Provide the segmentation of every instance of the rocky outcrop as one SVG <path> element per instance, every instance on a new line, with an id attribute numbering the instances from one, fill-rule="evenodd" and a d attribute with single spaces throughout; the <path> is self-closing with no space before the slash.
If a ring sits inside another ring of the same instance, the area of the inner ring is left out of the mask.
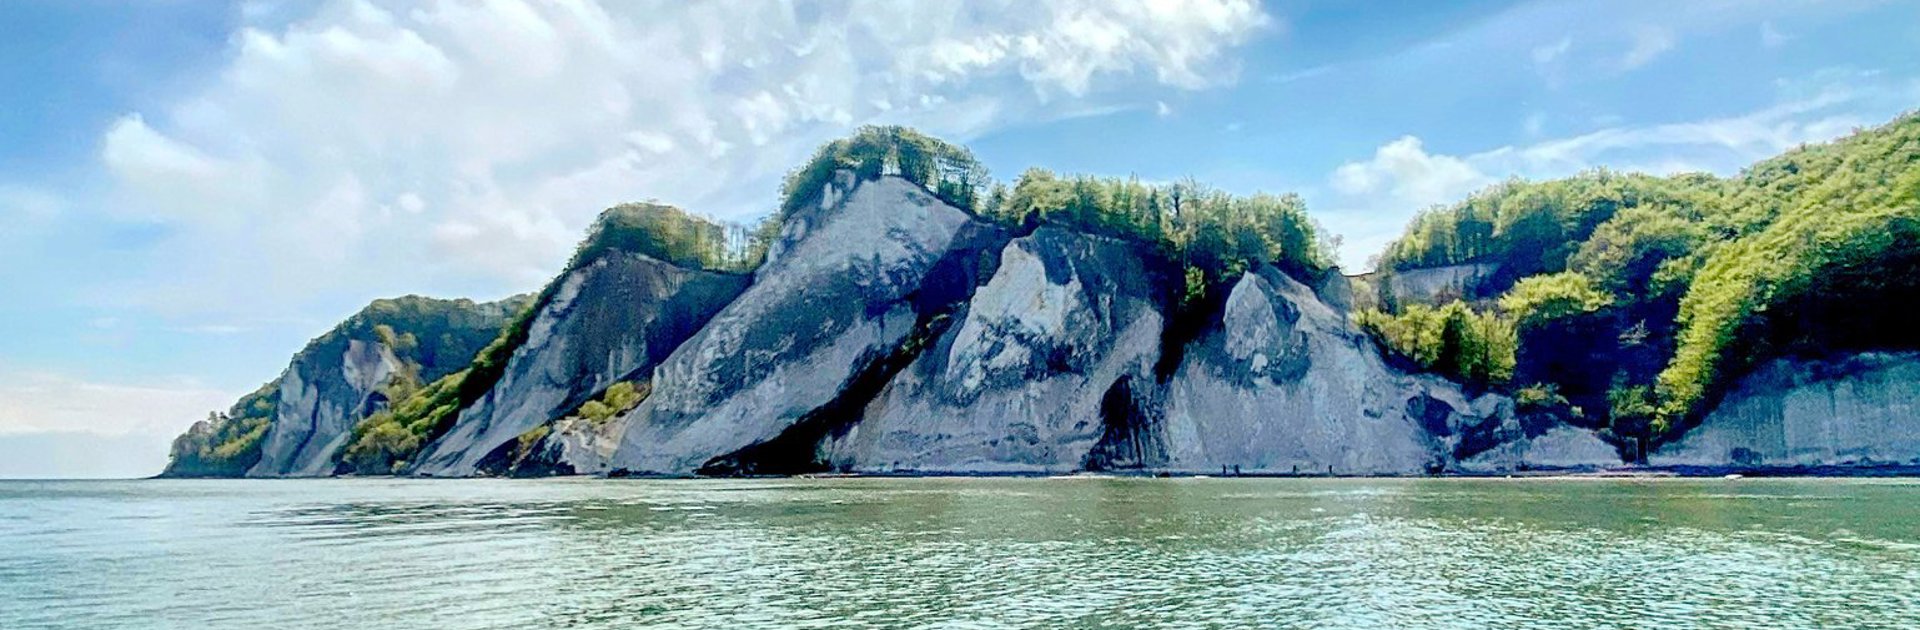
<path id="1" fill-rule="evenodd" d="M 1151 392 L 1170 302 L 1181 284 L 1177 269 L 1160 260 L 1145 245 L 1045 227 L 1004 247 L 995 274 L 954 317 L 958 319 L 872 400 L 860 422 L 825 446 L 826 457 L 837 470 L 871 472 L 1064 473 L 1154 457 L 1154 423 L 1138 414 L 1137 395 Z M 1104 440 L 1111 448 L 1095 454 Z"/>
<path id="2" fill-rule="evenodd" d="M 1458 298 L 1474 299 L 1496 295 L 1501 288 L 1489 286 L 1496 278 L 1501 267 L 1494 263 L 1467 263 L 1446 266 L 1392 271 L 1379 276 L 1386 284 L 1385 288 L 1395 300 L 1404 303 L 1436 303 Z"/>
<path id="3" fill-rule="evenodd" d="M 685 474 L 718 467 L 724 472 L 790 472 L 788 458 L 811 459 L 811 444 L 801 449 L 768 448 L 836 419 L 820 413 L 850 404 L 845 393 L 863 383 L 886 380 L 875 368 L 896 355 L 928 314 L 966 297 L 973 287 L 968 279 L 984 254 L 998 249 L 1006 238 L 997 230 L 940 201 L 916 185 L 893 176 L 859 182 L 844 173 L 814 204 L 790 214 L 752 286 L 654 370 L 652 395 L 636 409 L 614 420 L 621 439 L 609 462 L 569 461 L 574 470 L 651 474 Z M 566 451 L 584 456 L 598 451 L 590 447 Z"/>
<path id="4" fill-rule="evenodd" d="M 1654 466 L 1734 468 L 1782 468 L 1786 467 L 1920 465 L 1920 353 L 1866 353 L 1831 361 L 1775 360 L 1741 380 L 1701 422 L 1677 441 L 1658 448 L 1647 458 Z"/>
<path id="5" fill-rule="evenodd" d="M 530 324 L 527 341 L 514 350 L 499 381 L 479 399 L 461 411 L 453 428 L 428 448 L 413 473 L 428 476 L 467 476 L 475 474 L 481 461 L 525 433 L 562 416 L 618 380 L 646 379 L 653 368 L 747 287 L 749 276 L 684 268 L 638 253 L 614 250 L 563 275 Z"/>
<path id="6" fill-rule="evenodd" d="M 467 300 L 438 300 L 409 297 L 392 300 L 379 300 L 301 350 L 278 380 L 278 403 L 261 448 L 260 459 L 245 473 L 250 477 L 323 476 L 333 474 L 334 459 L 356 423 L 388 405 L 387 386 L 397 379 L 418 383 L 435 379 L 465 367 L 477 350 L 495 337 L 511 316 L 526 304 L 524 297 L 480 305 Z"/>
<path id="7" fill-rule="evenodd" d="M 1232 289 L 1217 327 L 1188 349 L 1168 388 L 1166 414 L 1167 470 L 1196 473 L 1231 471 L 1272 474 L 1413 474 L 1453 469 L 1456 459 L 1473 454 L 1468 436 L 1514 421 L 1511 401 L 1495 395 L 1469 397 L 1453 383 L 1432 376 L 1403 374 L 1387 365 L 1371 340 L 1301 283 L 1273 269 L 1245 275 Z"/>
<path id="8" fill-rule="evenodd" d="M 331 474 L 334 466 L 332 456 L 346 441 L 354 424 L 388 403 L 380 388 L 406 368 L 386 343 L 348 338 L 346 350 L 337 356 L 301 357 L 280 378 L 280 404 L 275 422 L 270 426 L 259 462 L 248 472 L 248 476 L 323 476 Z"/>
<path id="9" fill-rule="evenodd" d="M 1502 423 L 1503 433 L 1488 449 L 1457 461 L 1452 469 L 1460 472 L 1484 474 L 1534 470 L 1556 470 L 1561 471 L 1602 470 L 1619 466 L 1623 463 L 1617 448 L 1601 439 L 1592 431 L 1568 425 L 1547 426 L 1537 433 L 1524 432 L 1512 424 Z"/>

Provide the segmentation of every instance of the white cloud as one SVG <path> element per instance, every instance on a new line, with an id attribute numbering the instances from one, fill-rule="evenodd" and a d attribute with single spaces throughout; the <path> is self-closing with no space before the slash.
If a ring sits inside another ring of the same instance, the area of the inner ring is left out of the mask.
<path id="1" fill-rule="evenodd" d="M 220 176 L 224 169 L 213 160 L 193 147 L 164 136 L 149 127 L 140 114 L 131 114 L 116 121 L 105 134 L 101 160 L 115 174 L 128 179 L 153 178 L 170 179 L 174 178 L 209 179 Z"/>
<path id="2" fill-rule="evenodd" d="M 1763 46 L 1767 48 L 1779 48 L 1788 42 L 1792 38 L 1777 30 L 1772 21 L 1763 21 L 1760 27 L 1760 39 Z"/>
<path id="3" fill-rule="evenodd" d="M 69 205 L 66 197 L 44 189 L 33 187 L 0 184 L 0 219 L 5 219 L 11 226 L 27 222 L 40 223 L 55 219 L 67 212 Z"/>
<path id="4" fill-rule="evenodd" d="M 94 382 L 52 372 L 13 370 L 0 374 L 0 434 L 79 432 L 105 436 L 135 434 L 174 434 L 207 415 L 209 411 L 227 408 L 239 395 L 235 393 L 208 388 L 189 381 L 135 385 Z"/>
<path id="5" fill-rule="evenodd" d="M 1562 58 L 1570 49 L 1572 45 L 1572 39 L 1568 37 L 1563 37 L 1555 43 L 1539 46 L 1532 49 L 1531 56 L 1534 64 L 1538 66 L 1547 66 Z"/>
<path id="6" fill-rule="evenodd" d="M 1526 146 L 1504 147 L 1470 156 L 1469 161 L 1487 168 L 1530 176 L 1556 176 L 1600 165 L 1665 174 L 1664 170 L 1643 167 L 1648 160 L 1693 163 L 1709 162 L 1735 168 L 1803 144 L 1833 139 L 1861 123 L 1855 115 L 1835 112 L 1831 109 L 1856 98 L 1846 90 L 1834 90 L 1803 100 L 1787 102 L 1743 115 L 1677 123 L 1606 128 L 1576 136 L 1545 141 Z"/>
<path id="7" fill-rule="evenodd" d="M 935 84 L 969 81 L 975 77 L 1012 71 L 1026 79 L 1044 97 L 1055 92 L 1073 96 L 1086 95 L 1098 75 L 1150 72 L 1159 83 L 1189 89 L 1204 88 L 1234 76 L 1218 67 L 1224 53 L 1270 21 L 1252 1 L 1165 1 L 1110 3 L 1088 2 L 1036 3 L 1025 11 L 966 11 L 963 6 L 925 7 L 915 17 L 934 12 L 976 27 L 1001 22 L 989 28 L 933 29 L 941 32 L 927 32 L 910 19 L 886 29 L 903 50 L 896 63 L 901 73 L 921 76 Z"/>
<path id="8" fill-rule="evenodd" d="M 1544 129 L 1547 119 L 1547 115 L 1543 112 L 1533 112 L 1524 119 L 1522 126 L 1524 131 L 1528 137 L 1536 137 L 1540 135 Z"/>
<path id="9" fill-rule="evenodd" d="M 667 2 L 384 2 L 333 0 L 300 17 L 259 11 L 232 39 L 231 60 L 200 92 L 125 114 L 104 135 L 99 159 L 114 183 L 106 203 L 127 216 L 168 221 L 170 238 L 141 265 L 154 275 L 98 290 L 128 302 L 191 312 L 245 293 L 258 305 L 332 290 L 359 295 L 491 285 L 498 295 L 536 285 L 558 265 L 598 210 L 622 201 L 656 198 L 722 216 L 745 218 L 773 207 L 777 178 L 820 142 L 867 122 L 903 122 L 960 140 L 1006 123 L 1153 104 L 1168 91 L 1200 89 L 1235 81 L 1234 49 L 1274 23 L 1252 0 L 1082 0 L 1053 3 L 902 3 L 861 0 L 842 5 L 743 5 Z"/>
<path id="10" fill-rule="evenodd" d="M 1674 48 L 1678 41 L 1673 31 L 1662 27 L 1648 26 L 1636 29 L 1633 33 L 1631 47 L 1617 60 L 1617 67 L 1622 71 L 1630 71 L 1646 65 Z"/>
<path id="11" fill-rule="evenodd" d="M 1457 198 L 1487 182 L 1487 177 L 1459 157 L 1426 153 L 1420 138 L 1404 136 L 1378 148 L 1371 160 L 1345 163 L 1332 173 L 1330 182 L 1334 190 L 1349 196 L 1381 196 L 1402 204 L 1418 208 Z"/>
<path id="12" fill-rule="evenodd" d="M 1741 115 L 1674 123 L 1607 127 L 1579 135 L 1456 155 L 1429 153 L 1417 136 L 1404 136 L 1379 147 L 1370 159 L 1345 163 L 1328 174 L 1329 198 L 1309 200 L 1324 211 L 1317 215 L 1331 230 L 1346 237 L 1341 262 L 1351 270 L 1366 267 L 1365 257 L 1375 254 L 1399 234 L 1412 214 L 1434 205 L 1454 202 L 1485 186 L 1512 176 L 1539 179 L 1563 177 L 1598 166 L 1663 175 L 1703 171 L 1729 175 L 1750 164 L 1805 144 L 1828 141 L 1905 107 L 1902 100 L 1914 87 L 1872 82 L 1876 73 L 1830 70 L 1817 73 L 1810 82 L 1788 82 L 1781 85 L 1784 102 Z"/>

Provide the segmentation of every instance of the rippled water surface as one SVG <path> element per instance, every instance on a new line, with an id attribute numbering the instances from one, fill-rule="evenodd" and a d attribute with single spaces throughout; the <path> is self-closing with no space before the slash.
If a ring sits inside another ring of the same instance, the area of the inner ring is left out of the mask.
<path id="1" fill-rule="evenodd" d="M 511 628 L 534 627 L 1497 627 L 1616 628 L 1621 627 L 1920 628 L 1920 483 L 1903 480 L 1738 480 L 823 479 L 819 480 L 277 481 L 0 482 L 0 628 L 307 627 Z"/>

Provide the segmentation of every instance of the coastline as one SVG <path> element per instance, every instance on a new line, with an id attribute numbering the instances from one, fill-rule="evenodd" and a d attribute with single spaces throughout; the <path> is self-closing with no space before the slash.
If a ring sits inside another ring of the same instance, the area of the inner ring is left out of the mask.
<path id="1" fill-rule="evenodd" d="M 691 475 L 560 475 L 536 477 L 483 476 L 457 477 L 371 475 L 335 475 L 316 477 L 230 477 L 157 475 L 136 479 L 149 480 L 241 480 L 364 479 L 376 480 L 561 479 L 604 481 L 643 480 L 800 479 L 894 479 L 911 478 L 934 479 L 1009 478 L 1040 479 L 1489 479 L 1579 479 L 1586 480 L 1611 479 L 1806 478 L 1920 478 L 1920 464 L 1890 464 L 1866 466 L 1771 467 L 1729 466 L 1670 466 L 1662 467 L 1640 466 L 1600 469 L 1541 469 L 1500 472 L 1474 472 L 1452 471 L 1435 474 L 1398 475 L 1262 473 L 1254 472 L 1224 475 L 1135 471 L 1050 473 L 1046 472 L 965 472 L 957 471 L 923 472 L 843 473 L 835 472 L 782 475 L 703 476 Z"/>

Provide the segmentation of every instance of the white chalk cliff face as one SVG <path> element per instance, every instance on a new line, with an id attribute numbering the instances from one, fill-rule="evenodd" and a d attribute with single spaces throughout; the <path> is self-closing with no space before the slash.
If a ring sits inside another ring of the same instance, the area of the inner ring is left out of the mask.
<path id="1" fill-rule="evenodd" d="M 1920 353 L 1865 353 L 1839 360 L 1817 362 L 1776 360 L 1744 378 L 1701 423 L 1677 441 L 1657 449 L 1648 458 L 1655 466 L 1768 467 L 1920 465 Z"/>
<path id="2" fill-rule="evenodd" d="M 1504 396 L 1470 397 L 1444 378 L 1400 373 L 1386 363 L 1371 340 L 1311 289 L 1275 269 L 1262 269 L 1237 282 L 1213 325 L 1165 362 L 1174 298 L 1184 287 L 1177 267 L 1146 246 L 1047 226 L 1005 244 L 964 235 L 983 226 L 900 179 L 855 184 L 843 178 L 816 207 L 791 219 L 756 282 L 654 371 L 652 397 L 607 428 L 575 423 L 545 447 L 575 471 L 644 474 L 733 474 L 832 470 L 884 473 L 1055 473 L 1088 470 L 1336 474 L 1418 474 L 1430 472 L 1603 467 L 1620 463 L 1614 449 L 1583 428 L 1523 426 Z M 946 264 L 982 255 L 992 259 L 980 267 Z M 958 269 L 992 270 L 985 280 Z M 1323 282 L 1326 291 L 1338 293 L 1342 283 Z"/>
<path id="3" fill-rule="evenodd" d="M 526 342 L 514 350 L 499 381 L 483 396 L 461 412 L 453 429 L 427 448 L 413 474 L 436 476 L 474 476 L 484 460 L 528 431 L 545 424 L 574 409 L 618 380 L 646 379 L 653 368 L 747 286 L 749 276 L 683 268 L 638 253 L 611 251 L 560 278 L 550 300 L 534 315 Z"/>
<path id="4" fill-rule="evenodd" d="M 1153 264 L 1149 247 L 1045 226 L 1029 236 L 1014 240 L 1001 251 L 997 271 L 955 317 L 960 318 L 871 402 L 860 421 L 824 448 L 835 469 L 867 472 L 981 472 L 1058 473 L 1084 469 L 1107 429 L 1103 406 L 1131 407 L 1131 399 L 1108 402 L 1110 390 L 1129 388 L 1124 383 L 1152 384 L 1168 305 L 1179 279 L 1162 264 Z"/>
<path id="5" fill-rule="evenodd" d="M 339 356 L 314 356 L 297 358 L 281 376 L 278 410 L 265 438 L 261 460 L 246 473 L 253 477 L 308 477 L 330 475 L 334 467 L 333 455 L 344 445 L 356 423 L 387 403 L 378 393 L 379 388 L 405 367 L 388 346 L 378 341 L 350 339 Z"/>
<path id="6" fill-rule="evenodd" d="M 844 177 L 814 206 L 788 218 L 781 236 L 751 286 L 654 370 L 652 395 L 636 409 L 614 420 L 623 434 L 609 462 L 570 462 L 577 471 L 621 471 L 639 474 L 687 474 L 753 446 L 773 441 L 810 413 L 834 401 L 864 367 L 894 352 L 917 325 L 924 282 L 942 261 L 989 228 L 910 183 L 892 176 L 858 183 Z"/>
<path id="7" fill-rule="evenodd" d="M 844 172 L 811 206 L 792 212 L 755 276 L 695 271 L 629 252 L 610 252 L 559 278 L 491 390 L 460 412 L 452 430 L 427 447 L 412 473 L 437 476 L 496 474 L 774 474 L 832 470 L 873 473 L 1061 473 L 1079 471 L 1378 475 L 1608 468 L 1622 465 L 1617 450 L 1586 429 L 1516 412 L 1510 398 L 1469 392 L 1438 376 L 1402 372 L 1348 318 L 1342 278 L 1317 275 L 1313 286 L 1271 267 L 1256 268 L 1237 280 L 1213 312 L 1180 312 L 1181 267 L 1150 246 L 1047 225 L 1017 238 L 894 176 L 860 182 Z M 1920 465 L 1920 353 L 1867 354 L 1829 363 L 1777 361 L 1743 380 L 1696 429 L 1649 455 L 1653 466 L 1750 467 Z M 510 307 L 467 303 L 455 310 L 410 301 L 409 324 L 460 338 L 430 352 L 410 338 L 395 348 L 363 313 L 309 345 L 275 383 L 278 406 L 250 476 L 329 475 L 355 424 L 388 404 L 383 390 L 395 377 L 423 383 L 452 372 L 504 326 Z M 604 423 L 562 417 L 618 381 L 645 382 L 649 392 L 639 406 Z M 496 466 L 508 447 L 523 449 L 531 470 Z M 527 451 L 517 438 L 543 425 L 552 429 Z"/>
<path id="8" fill-rule="evenodd" d="M 251 477 L 305 477 L 333 475 L 338 454 L 350 438 L 353 427 L 363 419 L 389 406 L 385 387 L 394 379 L 432 380 L 466 367 L 476 350 L 496 336 L 509 317 L 526 302 L 520 299 L 478 304 L 464 300 L 438 300 L 412 296 L 376 302 L 312 342 L 295 356 L 277 382 L 279 402 L 262 443 L 261 458 L 245 474 Z M 386 338 L 376 332 L 376 326 L 385 326 L 396 337 Z M 398 340 L 404 347 L 394 348 L 387 342 Z"/>
<path id="9" fill-rule="evenodd" d="M 1245 275 L 1230 292 L 1218 328 L 1189 347 L 1168 388 L 1165 417 L 1166 470 L 1196 473 L 1238 470 L 1244 473 L 1414 474 L 1458 469 L 1456 458 L 1474 449 L 1468 438 L 1503 426 L 1516 428 L 1500 436 L 1500 442 L 1528 441 L 1533 447 L 1529 458 L 1483 462 L 1472 468 L 1492 470 L 1526 467 L 1599 467 L 1620 463 L 1614 450 L 1589 432 L 1564 426 L 1566 442 L 1535 443 L 1517 429 L 1510 400 L 1494 395 L 1469 397 L 1456 384 L 1433 376 L 1404 374 L 1387 365 L 1370 339 L 1305 286 L 1274 269 Z"/>

